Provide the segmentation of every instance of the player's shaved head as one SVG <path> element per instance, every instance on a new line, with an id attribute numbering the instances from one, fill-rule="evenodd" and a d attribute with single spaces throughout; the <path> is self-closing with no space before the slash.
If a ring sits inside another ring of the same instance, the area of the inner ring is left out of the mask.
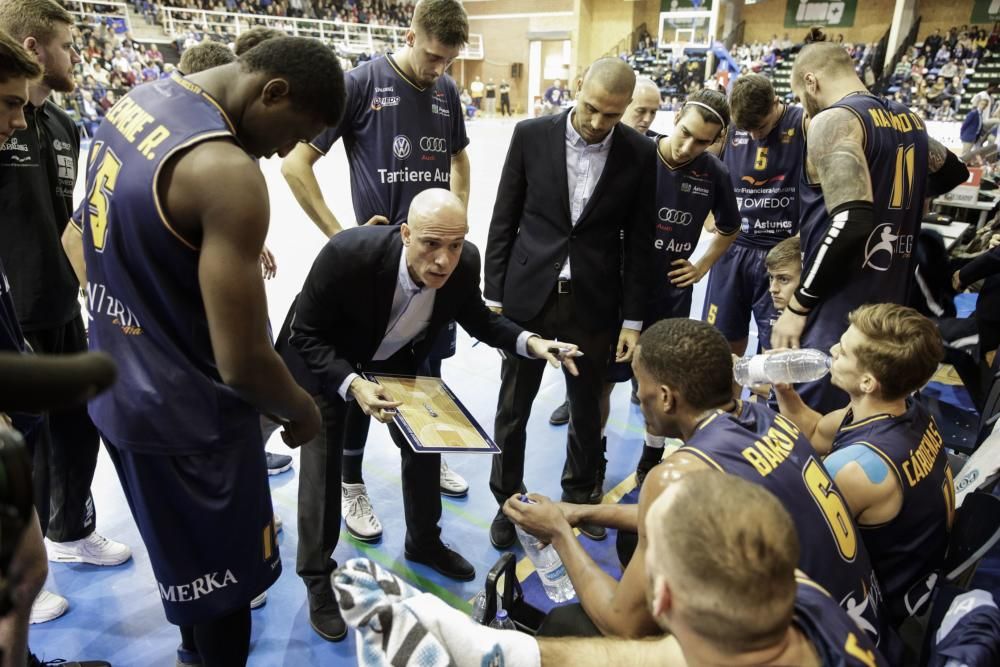
<path id="1" fill-rule="evenodd" d="M 436 188 L 422 191 L 411 202 L 407 222 L 401 225 L 401 236 L 404 247 L 406 264 L 413 282 L 436 290 L 442 287 L 460 262 L 465 236 L 468 231 L 466 209 L 461 200 L 449 190 Z"/>
<path id="2" fill-rule="evenodd" d="M 597 84 L 609 94 L 617 96 L 624 95 L 631 97 L 636 81 L 635 73 L 629 65 L 617 57 L 603 57 L 592 63 L 584 74 L 583 81 L 584 87 L 589 83 Z"/>
<path id="3" fill-rule="evenodd" d="M 818 42 L 806 46 L 798 53 L 793 66 L 792 79 L 800 82 L 805 73 L 810 72 L 820 76 L 835 77 L 848 74 L 855 74 L 854 63 L 842 44 L 830 42 Z"/>
<path id="4" fill-rule="evenodd" d="M 649 544 L 645 558 L 650 584 L 648 597 L 653 615 L 662 625 L 684 634 L 693 632 L 720 649 L 733 654 L 767 648 L 779 643 L 791 624 L 796 590 L 795 571 L 800 549 L 793 520 L 777 498 L 760 485 L 716 471 L 693 472 L 670 484 L 651 506 L 644 522 Z"/>

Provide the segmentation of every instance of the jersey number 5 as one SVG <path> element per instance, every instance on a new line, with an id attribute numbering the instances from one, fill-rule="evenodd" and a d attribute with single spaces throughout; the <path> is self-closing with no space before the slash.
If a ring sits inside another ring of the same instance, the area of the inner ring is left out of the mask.
<path id="1" fill-rule="evenodd" d="M 853 521 L 844 501 L 836 490 L 832 488 L 832 482 L 820 463 L 814 457 L 807 464 L 803 470 L 803 478 L 809 491 L 825 516 L 837 544 L 839 553 L 844 560 L 850 562 L 855 558 L 857 551 L 857 537 Z"/>
<path id="2" fill-rule="evenodd" d="M 99 252 L 104 250 L 107 229 L 110 201 L 115 189 L 118 176 L 121 166 L 121 162 L 109 147 L 100 158 L 100 163 L 93 179 L 93 187 L 88 199 L 88 204 L 92 242 L 95 249 Z"/>
<path id="3" fill-rule="evenodd" d="M 767 165 L 767 159 L 768 147 L 758 147 L 755 158 L 754 169 L 758 171 L 762 171 L 766 169 Z"/>

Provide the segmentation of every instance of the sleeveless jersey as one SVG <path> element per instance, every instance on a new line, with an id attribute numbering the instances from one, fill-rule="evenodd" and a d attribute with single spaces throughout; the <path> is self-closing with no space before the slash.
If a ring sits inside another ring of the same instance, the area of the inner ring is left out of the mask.
<path id="1" fill-rule="evenodd" d="M 947 456 L 943 448 L 943 441 L 933 418 L 920 401 L 912 398 L 907 401 L 907 411 L 900 416 L 877 415 L 856 423 L 850 423 L 850 412 L 834 438 L 833 451 L 855 444 L 864 445 L 884 459 L 895 476 L 903 492 L 903 501 L 899 514 L 887 523 L 876 525 L 861 525 L 860 530 L 894 620 L 899 621 L 908 614 L 905 608 L 904 596 L 911 587 L 937 570 L 942 564 L 947 546 L 949 529 L 955 509 L 955 487 Z"/>
<path id="2" fill-rule="evenodd" d="M 763 405 L 740 401 L 738 416 L 719 411 L 702 421 L 680 451 L 691 453 L 714 468 L 761 485 L 776 496 L 790 514 L 795 524 L 801 548 L 799 567 L 829 591 L 839 603 L 863 629 L 878 638 L 882 628 L 881 594 L 866 550 L 845 502 L 808 441 L 791 421 Z"/>
<path id="3" fill-rule="evenodd" d="M 90 400 L 89 412 L 97 428 L 118 447 L 150 453 L 185 454 L 261 441 L 258 412 L 223 383 L 216 366 L 198 276 L 199 249 L 180 236 L 167 219 L 157 192 L 157 181 L 163 166 L 178 152 L 209 139 L 235 140 L 233 127 L 215 100 L 195 84 L 177 76 L 138 86 L 111 109 L 95 135 L 88 159 L 86 204 L 82 209 L 83 241 L 88 279 L 87 296 L 90 348 L 111 354 L 118 366 L 118 379 L 111 389 Z"/>
<path id="4" fill-rule="evenodd" d="M 716 226 L 720 234 L 729 235 L 739 232 L 739 213 L 731 187 L 728 169 L 718 158 L 707 152 L 678 167 L 671 167 L 657 150 L 658 160 L 656 191 L 657 218 L 654 239 L 654 275 L 659 284 L 667 284 L 666 274 L 672 270 L 670 263 L 678 259 L 688 259 L 694 251 L 700 237 L 704 223 L 710 212 L 714 214 Z M 667 137 L 662 137 L 656 142 L 665 141 Z"/>
<path id="5" fill-rule="evenodd" d="M 769 248 L 797 233 L 799 220 L 798 190 L 801 173 L 804 146 L 803 111 L 800 107 L 786 106 L 777 124 L 765 138 L 759 141 L 753 139 L 748 131 L 734 129 L 724 146 L 723 161 L 729 170 L 741 218 L 741 234 L 734 243 L 747 246 Z"/>
<path id="6" fill-rule="evenodd" d="M 797 590 L 794 608 L 793 624 L 805 634 L 819 655 L 822 667 L 888 667 L 888 663 L 880 653 L 866 633 L 860 631 L 858 626 L 837 604 L 827 591 L 809 578 L 796 576 Z"/>
<path id="7" fill-rule="evenodd" d="M 847 313 L 865 303 L 906 303 L 909 284 L 913 281 L 914 268 L 913 249 L 920 228 L 928 167 L 928 138 L 924 124 L 917 115 L 898 103 L 868 94 L 851 94 L 830 107 L 848 110 L 857 117 L 864 129 L 864 149 L 873 191 L 875 227 L 866 241 L 862 255 L 854 266 L 845 267 L 843 282 L 837 291 L 826 298 L 811 312 L 801 345 L 826 350 L 838 340 L 848 326 Z M 800 188 L 800 232 L 805 266 L 809 265 L 818 253 L 830 221 L 819 184 L 810 184 L 807 170 L 803 167 Z"/>
<path id="8" fill-rule="evenodd" d="M 430 88 L 421 88 L 405 76 L 391 55 L 362 64 L 346 74 L 347 104 L 344 117 L 337 127 L 329 128 L 310 143 L 314 148 L 325 155 L 339 138 L 343 138 L 350 168 L 352 198 L 357 224 L 363 224 L 374 215 L 384 215 L 394 224 L 405 223 L 412 198 L 428 188 L 449 188 L 452 156 L 462 151 L 469 142 L 464 125 L 464 112 L 454 80 L 447 75 L 440 76 Z"/>

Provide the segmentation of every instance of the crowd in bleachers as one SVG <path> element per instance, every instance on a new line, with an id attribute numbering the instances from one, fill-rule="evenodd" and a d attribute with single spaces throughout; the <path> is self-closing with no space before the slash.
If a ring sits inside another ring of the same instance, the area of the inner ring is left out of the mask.
<path id="1" fill-rule="evenodd" d="M 969 78 L 982 58 L 988 53 L 997 51 L 1000 46 L 1000 26 L 994 27 L 992 33 L 977 27 L 962 26 L 951 28 L 945 33 L 938 29 L 913 46 L 903 55 L 891 74 L 888 93 L 926 119 L 947 121 L 962 120 L 965 114 L 960 108 Z"/>
<path id="2" fill-rule="evenodd" d="M 143 44 L 135 40 L 121 25 L 111 21 L 96 21 L 78 24 L 81 63 L 76 66 L 77 87 L 74 93 L 66 95 L 54 93 L 56 103 L 68 111 L 78 122 L 88 135 L 92 135 L 106 112 L 121 97 L 137 84 L 167 76 L 174 66 L 164 63 L 164 55 L 155 44 Z"/>

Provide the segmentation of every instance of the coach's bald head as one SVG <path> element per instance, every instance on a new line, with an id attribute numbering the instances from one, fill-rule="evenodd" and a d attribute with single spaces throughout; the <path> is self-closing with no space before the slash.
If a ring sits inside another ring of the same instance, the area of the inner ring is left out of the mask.
<path id="1" fill-rule="evenodd" d="M 444 285 L 458 264 L 468 229 L 466 209 L 462 201 L 448 190 L 436 188 L 423 191 L 412 199 L 406 223 L 401 226 L 401 234 L 406 256 L 406 263 L 411 277 L 417 284 L 437 289 Z"/>
<path id="2" fill-rule="evenodd" d="M 653 80 L 647 77 L 638 77 L 635 84 L 631 102 L 623 115 L 622 122 L 640 133 L 647 133 L 659 109 L 661 100 L 659 87 Z"/>

